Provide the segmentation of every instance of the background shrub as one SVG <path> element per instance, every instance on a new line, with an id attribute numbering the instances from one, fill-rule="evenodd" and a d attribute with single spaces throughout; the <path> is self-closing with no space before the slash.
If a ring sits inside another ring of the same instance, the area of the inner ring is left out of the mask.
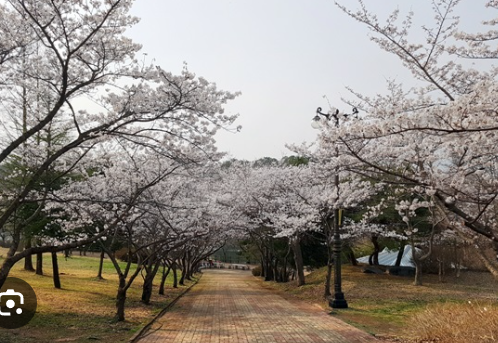
<path id="1" fill-rule="evenodd" d="M 259 266 L 256 266 L 251 270 L 253 275 L 256 276 L 261 276 L 262 273 L 261 266 L 257 265 Z"/>

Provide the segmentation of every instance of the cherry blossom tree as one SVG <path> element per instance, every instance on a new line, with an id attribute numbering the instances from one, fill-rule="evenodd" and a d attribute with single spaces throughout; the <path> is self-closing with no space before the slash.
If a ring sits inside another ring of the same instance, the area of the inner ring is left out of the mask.
<path id="1" fill-rule="evenodd" d="M 240 237 L 254 237 L 268 228 L 264 227 L 269 223 L 266 212 L 257 194 L 259 190 L 266 187 L 266 179 L 257 180 L 253 175 L 255 171 L 249 163 L 237 161 L 232 161 L 228 164 L 223 164 L 220 173 L 221 181 L 216 201 L 228 211 L 234 214 L 234 218 L 238 218 L 238 227 L 242 233 Z M 270 265 L 270 260 L 274 259 L 270 255 L 270 245 L 265 242 L 267 235 L 261 235 L 261 239 L 257 240 L 258 246 L 261 256 L 262 268 L 266 277 L 273 280 L 273 269 Z"/>
<path id="2" fill-rule="evenodd" d="M 414 13 L 410 13 L 401 20 L 399 10 L 394 11 L 384 23 L 359 0 L 359 10 L 351 10 L 342 5 L 338 5 L 345 13 L 371 29 L 371 39 L 382 49 L 397 56 L 412 73 L 415 82 L 411 88 L 406 89 L 403 84 L 388 80 L 386 95 L 365 96 L 352 91 L 356 99 L 348 101 L 362 110 L 359 118 L 348 117 L 339 128 L 330 126 L 324 129 L 319 144 L 329 147 L 338 143 L 342 148 L 337 165 L 345 165 L 351 171 L 398 187 L 402 186 L 414 196 L 424 194 L 430 197 L 443 215 L 444 225 L 478 246 L 484 238 L 495 251 L 494 256 L 488 255 L 484 245 L 477 251 L 492 273 L 498 277 L 496 210 L 498 191 L 496 173 L 496 136 L 497 132 L 496 113 L 497 68 L 489 63 L 498 57 L 496 46 L 496 20 L 485 21 L 481 24 L 492 27 L 483 33 L 464 33 L 459 30 L 459 20 L 453 13 L 459 1 L 444 0 L 432 2 L 435 18 L 433 24 L 422 28 L 425 39 L 421 42 L 415 42 L 412 37 Z M 486 6 L 491 10 L 498 9 L 497 1 L 488 1 Z"/>
<path id="3" fill-rule="evenodd" d="M 118 145 L 110 145 L 103 149 L 95 149 L 78 165 L 88 171 L 86 176 L 72 182 L 53 193 L 46 206 L 46 212 L 57 208 L 60 219 L 56 221 L 66 233 L 58 242 L 53 242 L 52 247 L 75 239 L 73 235 L 79 235 L 83 240 L 87 237 L 98 239 L 114 265 L 119 281 L 116 299 L 116 321 L 125 320 L 125 306 L 128 290 L 140 274 L 144 279 L 142 297 L 144 303 L 150 303 L 154 277 L 164 261 L 172 258 L 180 260 L 182 268 L 181 285 L 185 278 L 190 278 L 200 260 L 222 246 L 231 231 L 225 228 L 233 221 L 229 212 L 221 212 L 213 199 L 213 188 L 216 183 L 211 172 L 216 164 L 211 156 L 200 153 L 196 147 L 191 147 L 189 151 L 185 148 L 182 157 L 175 160 L 167 158 L 158 150 L 125 141 Z M 126 266 L 121 266 L 112 248 L 118 243 L 126 249 Z M 96 159 L 97 152 L 105 154 Z"/>
<path id="4" fill-rule="evenodd" d="M 91 1 L 72 0 L 63 2 L 11 0 L 2 4 L 0 10 L 7 20 L 1 24 L 2 31 L 0 45 L 0 90 L 4 104 L 1 110 L 2 125 L 8 130 L 1 140 L 0 162 L 2 166 L 16 156 L 25 156 L 32 165 L 25 185 L 14 192 L 3 192 L 0 215 L 0 230 L 4 231 L 9 221 L 22 204 L 33 199 L 36 184 L 49 168 L 56 168 L 63 175 L 78 173 L 84 175 L 87 171 L 79 165 L 97 147 L 112 149 L 113 144 L 125 144 L 149 149 L 166 159 L 187 163 L 191 163 L 207 157 L 215 160 L 220 157 L 214 145 L 214 135 L 219 128 L 229 128 L 237 116 L 224 115 L 222 106 L 236 95 L 218 90 L 214 84 L 196 76 L 185 68 L 180 75 L 174 75 L 157 66 L 146 66 L 134 57 L 141 47 L 124 36 L 124 31 L 139 20 L 128 15 L 132 0 Z M 41 245 L 16 253 L 24 224 L 12 231 L 12 244 L 0 271 L 0 285 L 4 281 L 14 263 L 30 254 L 61 250 L 82 245 L 105 236 L 104 232 L 62 245 Z M 65 143 L 52 149 L 48 155 L 40 154 L 34 141 L 37 134 L 55 122 L 60 122 L 68 138 Z M 11 119 L 27 105 L 26 131 L 15 132 Z M 81 212 L 80 222 L 85 220 L 85 213 Z M 103 166 L 113 164 L 99 160 Z M 24 105 L 23 99 L 29 99 Z"/>
<path id="5" fill-rule="evenodd" d="M 335 171 L 322 161 L 318 162 L 318 155 L 314 155 L 316 162 L 312 161 L 309 165 L 291 166 L 265 166 L 253 167 L 247 164 L 233 165 L 227 170 L 226 181 L 227 188 L 224 203 L 235 208 L 248 217 L 247 233 L 256 243 L 261 254 L 263 274 L 267 280 L 273 279 L 286 281 L 285 273 L 288 253 L 293 252 L 298 285 L 304 285 L 303 261 L 300 242 L 308 232 L 321 232 L 324 236 L 324 244 L 328 247 L 329 257 L 329 268 L 331 273 L 333 232 L 331 222 L 337 209 L 348 209 L 358 206 L 372 195 L 376 188 L 371 183 L 345 171 L 341 171 L 342 182 L 337 186 L 334 182 Z M 278 252 L 276 247 L 280 244 L 283 239 L 288 249 Z M 326 284 L 326 292 L 330 295 L 330 272 Z M 277 277 L 279 264 L 282 264 L 283 278 Z M 349 231 L 350 237 L 354 226 L 350 226 Z"/>

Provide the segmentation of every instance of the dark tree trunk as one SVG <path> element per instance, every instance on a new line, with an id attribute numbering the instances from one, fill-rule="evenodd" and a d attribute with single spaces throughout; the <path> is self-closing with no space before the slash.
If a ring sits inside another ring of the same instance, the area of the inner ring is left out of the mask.
<path id="1" fill-rule="evenodd" d="M 150 300 L 152 295 L 153 284 L 151 280 L 150 279 L 146 277 L 142 289 L 142 295 L 141 299 L 142 303 L 146 304 L 146 305 L 150 304 Z"/>
<path id="2" fill-rule="evenodd" d="M 29 271 L 35 271 L 34 266 L 33 268 L 32 254 L 30 254 L 26 256 L 24 260 L 24 270 Z M 27 239 L 25 243 L 25 249 L 28 249 L 32 247 L 31 243 L 31 239 Z"/>
<path id="3" fill-rule="evenodd" d="M 115 320 L 118 321 L 124 321 L 125 319 L 125 307 L 127 292 L 126 283 L 126 279 L 124 275 L 120 274 L 119 277 L 119 284 L 116 299 L 116 313 Z"/>
<path id="4" fill-rule="evenodd" d="M 295 264 L 297 276 L 297 286 L 299 287 L 305 285 L 304 265 L 303 260 L 302 252 L 300 244 L 300 240 L 297 238 L 292 240 L 292 248 L 294 255 Z"/>
<path id="5" fill-rule="evenodd" d="M 105 256 L 105 252 L 102 248 L 100 255 L 100 257 L 99 268 L 97 277 L 99 280 L 103 280 L 104 279 L 102 275 L 103 269 L 103 265 Z"/>
<path id="6" fill-rule="evenodd" d="M 35 272 L 34 266 L 33 268 L 32 254 L 30 254 L 25 258 L 24 269 L 24 270 L 33 272 L 34 270 Z"/>
<path id="7" fill-rule="evenodd" d="M 272 257 L 268 249 L 266 249 L 265 264 L 265 281 L 272 281 L 274 278 L 273 272 Z"/>
<path id="8" fill-rule="evenodd" d="M 191 277 L 192 272 L 191 255 L 193 255 L 189 252 L 188 251 L 186 256 L 185 263 L 185 267 L 184 265 L 185 271 L 185 279 L 190 281 L 192 280 Z"/>
<path id="9" fill-rule="evenodd" d="M 152 295 L 153 285 L 153 281 L 156 275 L 160 265 L 160 262 L 157 262 L 152 269 L 152 271 L 149 267 L 149 271 L 146 274 L 144 281 L 142 292 L 142 302 L 147 305 L 150 304 L 150 300 Z"/>
<path id="10" fill-rule="evenodd" d="M 186 274 L 184 269 L 182 269 L 181 274 L 181 276 L 178 283 L 180 284 L 178 285 L 184 286 L 185 284 L 185 276 Z"/>
<path id="11" fill-rule="evenodd" d="M 264 280 L 267 281 L 272 281 L 273 279 L 273 271 L 271 263 L 271 261 L 267 260 L 265 262 L 265 276 Z"/>
<path id="12" fill-rule="evenodd" d="M 370 257 L 369 258 L 369 264 L 372 265 L 379 265 L 379 263 L 378 256 L 380 251 L 380 247 L 378 241 L 378 236 L 374 235 L 371 238 L 371 240 L 374 246 L 374 251 Z"/>
<path id="13" fill-rule="evenodd" d="M 10 272 L 12 267 L 19 261 L 26 257 L 27 253 L 26 249 L 21 252 L 16 254 L 17 249 L 19 246 L 20 238 L 18 233 L 14 233 L 12 236 L 12 243 L 7 254 L 7 256 L 4 260 L 0 269 L 0 288 L 3 286 Z M 67 248 L 76 248 L 80 246 L 94 241 L 98 239 L 104 235 L 106 231 L 105 231 L 93 237 L 70 243 L 65 244 L 61 246 L 38 246 L 30 248 L 29 252 L 36 254 L 39 253 L 57 251 L 61 251 Z"/>
<path id="14" fill-rule="evenodd" d="M 114 318 L 115 322 L 124 321 L 125 319 L 125 307 L 127 295 L 127 291 L 141 271 L 143 266 L 139 255 L 137 253 L 137 260 L 138 260 L 136 268 L 132 275 L 131 275 L 127 281 L 129 271 L 132 265 L 132 257 L 130 253 L 126 266 L 122 268 L 116 259 L 115 255 L 110 251 L 106 248 L 106 252 L 114 266 L 115 269 L 118 275 L 119 282 L 116 297 L 116 314 Z"/>
<path id="15" fill-rule="evenodd" d="M 178 288 L 178 279 L 177 266 L 176 262 L 173 262 L 172 267 L 171 266 L 173 273 L 173 288 Z"/>
<path id="16" fill-rule="evenodd" d="M 181 277 L 179 281 L 179 284 L 183 286 L 184 286 L 185 279 L 186 275 L 186 258 L 184 255 L 181 260 L 181 264 L 182 270 Z"/>
<path id="17" fill-rule="evenodd" d="M 36 256 L 36 269 L 35 273 L 38 275 L 43 275 L 43 254 L 41 253 L 37 253 Z"/>
<path id="18" fill-rule="evenodd" d="M 51 253 L 52 257 L 53 277 L 53 279 L 54 287 L 60 290 L 61 286 L 58 263 L 57 255 L 56 251 Z"/>
<path id="19" fill-rule="evenodd" d="M 160 295 L 164 295 L 165 289 L 165 283 L 168 275 L 171 269 L 171 266 L 168 266 L 167 271 L 165 271 L 166 267 L 167 266 L 163 265 L 163 271 L 160 285 L 159 289 L 159 293 Z"/>
<path id="20" fill-rule="evenodd" d="M 285 258 L 283 262 L 283 266 L 280 273 L 280 278 L 281 282 L 288 282 L 287 267 L 287 258 Z"/>
<path id="21" fill-rule="evenodd" d="M 187 262 L 185 275 L 185 279 L 190 281 L 192 280 L 191 275 L 192 277 L 192 271 L 191 266 L 189 262 Z"/>
<path id="22" fill-rule="evenodd" d="M 190 278 L 195 277 L 193 276 L 197 273 L 201 273 L 199 266 L 201 261 L 195 261 L 191 264 L 190 273 Z"/>
<path id="23" fill-rule="evenodd" d="M 395 265 L 395 266 L 399 267 L 401 264 L 402 258 L 404 253 L 405 245 L 404 243 L 401 243 L 396 260 Z"/>
<path id="24" fill-rule="evenodd" d="M 273 266 L 273 271 L 274 281 L 276 282 L 280 282 L 279 275 L 280 275 L 278 265 L 279 267 L 279 260 L 277 259 L 275 259 L 275 262 Z"/>
<path id="25" fill-rule="evenodd" d="M 268 264 L 267 269 L 267 274 L 265 278 L 265 281 L 270 281 L 274 280 L 274 272 L 272 260 L 268 260 L 267 263 Z"/>
<path id="26" fill-rule="evenodd" d="M 348 259 L 352 266 L 358 266 L 358 262 L 356 258 L 353 250 L 349 244 L 344 244 L 343 247 L 343 249 Z"/>

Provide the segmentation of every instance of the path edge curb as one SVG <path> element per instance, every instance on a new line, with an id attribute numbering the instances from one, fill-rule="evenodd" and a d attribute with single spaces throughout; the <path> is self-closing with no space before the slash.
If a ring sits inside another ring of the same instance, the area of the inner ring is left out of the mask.
<path id="1" fill-rule="evenodd" d="M 171 307 L 175 305 L 177 301 L 185 295 L 199 282 L 203 275 L 204 274 L 200 273 L 199 277 L 180 294 L 161 310 L 153 319 L 134 334 L 127 342 L 128 343 L 136 343 L 147 330 L 151 327 L 153 323 L 167 312 Z"/>

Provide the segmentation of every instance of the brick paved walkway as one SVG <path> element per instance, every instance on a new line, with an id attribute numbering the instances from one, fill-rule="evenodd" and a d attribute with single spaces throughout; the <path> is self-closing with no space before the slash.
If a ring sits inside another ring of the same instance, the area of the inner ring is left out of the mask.
<path id="1" fill-rule="evenodd" d="M 223 270 L 205 270 L 201 280 L 163 316 L 156 321 L 148 332 L 140 339 L 139 343 L 275 343 L 314 343 L 318 342 L 339 343 L 373 343 L 378 341 L 370 335 L 332 317 L 317 306 L 298 301 L 288 301 L 270 290 L 262 288 L 248 271 Z"/>

